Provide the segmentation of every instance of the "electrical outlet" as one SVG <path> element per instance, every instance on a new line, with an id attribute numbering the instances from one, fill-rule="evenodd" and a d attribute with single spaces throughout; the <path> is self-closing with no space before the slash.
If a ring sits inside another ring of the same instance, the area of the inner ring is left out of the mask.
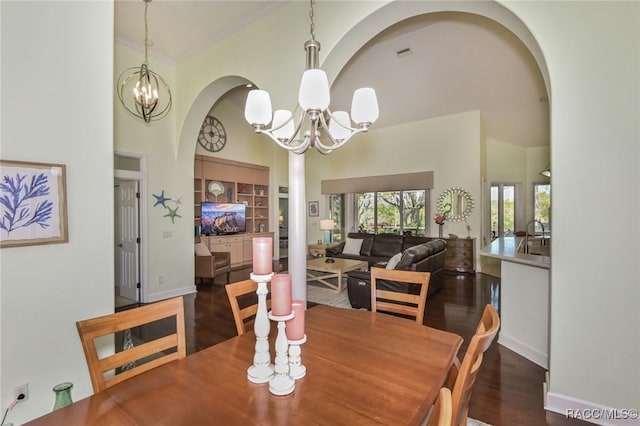
<path id="1" fill-rule="evenodd" d="M 158 283 L 160 286 L 164 285 L 164 278 L 163 276 L 159 276 L 158 279 Z"/>
<path id="2" fill-rule="evenodd" d="M 24 383 L 15 387 L 14 391 L 15 389 L 14 395 L 16 399 L 17 399 L 19 395 L 23 394 L 25 398 L 21 399 L 18 399 L 18 402 L 22 402 L 28 400 L 29 398 L 29 392 L 28 383 Z"/>

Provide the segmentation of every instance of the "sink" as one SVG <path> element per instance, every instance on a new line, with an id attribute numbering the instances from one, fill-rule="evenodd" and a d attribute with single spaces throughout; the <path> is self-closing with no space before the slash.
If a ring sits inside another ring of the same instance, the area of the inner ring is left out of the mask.
<path id="1" fill-rule="evenodd" d="M 518 249 L 518 253 L 521 253 L 533 255 L 550 256 L 551 246 L 551 239 L 548 237 L 529 237 L 527 242 L 528 250 L 525 250 L 525 238 L 522 238 L 519 244 Z"/>

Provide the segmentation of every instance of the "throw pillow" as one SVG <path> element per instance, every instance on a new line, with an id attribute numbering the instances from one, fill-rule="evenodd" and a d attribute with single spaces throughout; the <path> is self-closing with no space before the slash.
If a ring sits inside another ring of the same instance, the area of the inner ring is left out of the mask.
<path id="1" fill-rule="evenodd" d="M 363 239 L 359 239 L 347 238 L 343 251 L 343 254 L 354 255 L 358 256 L 360 255 L 360 251 L 363 241 Z"/>
<path id="2" fill-rule="evenodd" d="M 400 252 L 391 257 L 386 266 L 386 269 L 392 270 L 396 268 L 396 267 L 400 261 L 402 256 L 402 252 Z"/>
<path id="3" fill-rule="evenodd" d="M 198 256 L 211 256 L 211 253 L 207 247 L 203 242 L 197 242 L 199 243 L 195 243 L 195 255 Z"/>

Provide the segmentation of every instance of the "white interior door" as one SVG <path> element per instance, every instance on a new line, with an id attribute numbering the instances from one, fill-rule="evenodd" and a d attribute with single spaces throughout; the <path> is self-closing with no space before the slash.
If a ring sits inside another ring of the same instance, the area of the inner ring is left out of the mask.
<path id="1" fill-rule="evenodd" d="M 134 180 L 124 180 L 116 179 L 114 190 L 115 204 L 115 270 L 116 286 L 119 290 L 120 296 L 139 302 L 139 285 L 140 281 L 139 268 L 139 244 L 138 191 L 138 182 Z"/>

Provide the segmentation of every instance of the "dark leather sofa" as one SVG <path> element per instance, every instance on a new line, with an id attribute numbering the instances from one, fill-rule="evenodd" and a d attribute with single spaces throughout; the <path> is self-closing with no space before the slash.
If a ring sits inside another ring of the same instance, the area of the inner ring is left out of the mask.
<path id="1" fill-rule="evenodd" d="M 402 252 L 402 257 L 394 269 L 431 272 L 428 296 L 441 289 L 444 276 L 444 264 L 446 249 L 446 241 L 428 237 L 406 236 L 391 234 L 382 234 L 376 235 L 364 233 L 349 233 L 348 238 L 363 239 L 359 256 L 343 254 L 344 243 L 328 249 L 325 253 L 329 256 L 367 261 L 370 266 L 386 267 L 387 262 L 393 255 Z M 348 295 L 352 307 L 370 309 L 371 293 L 371 286 L 370 273 L 366 271 L 352 271 L 348 273 L 347 283 Z M 420 289 L 414 285 L 389 281 L 379 281 L 380 287 L 391 290 L 418 293 Z"/>
<path id="2" fill-rule="evenodd" d="M 370 267 L 380 262 L 386 262 L 393 256 L 398 253 L 403 252 L 407 249 L 414 246 L 433 240 L 435 238 L 415 236 L 406 236 L 394 234 L 375 234 L 356 232 L 348 233 L 348 238 L 359 239 L 363 240 L 359 255 L 344 254 L 343 250 L 345 246 L 345 241 L 337 245 L 326 249 L 326 257 L 332 257 L 367 261 Z"/>

